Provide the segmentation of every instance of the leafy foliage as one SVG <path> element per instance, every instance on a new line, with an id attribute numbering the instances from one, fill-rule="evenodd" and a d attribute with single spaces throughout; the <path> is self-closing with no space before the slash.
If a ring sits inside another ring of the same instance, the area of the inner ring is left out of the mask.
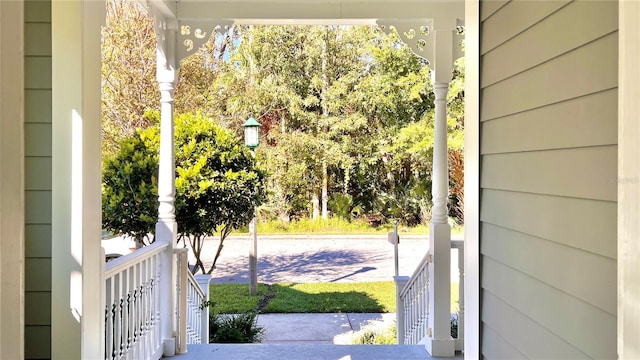
<path id="1" fill-rule="evenodd" d="M 371 224 L 381 224 L 398 217 L 404 225 L 413 225 L 430 219 L 433 134 L 433 95 L 428 64 L 411 53 L 395 34 L 387 35 L 374 26 L 234 26 L 228 32 L 214 36 L 193 55 L 182 62 L 175 97 L 176 112 L 198 112 L 204 117 L 210 117 L 239 134 L 246 119 L 252 115 L 262 123 L 262 141 L 256 156 L 269 174 L 265 180 L 269 192 L 267 201 L 260 209 L 261 218 L 289 221 L 313 216 L 322 202 L 333 214 L 349 220 L 359 217 L 368 219 Z M 104 108 L 103 117 L 104 153 L 114 153 L 118 148 L 116 139 L 133 134 L 136 128 L 152 126 L 153 122 L 143 115 L 146 110 L 158 110 L 157 84 L 155 80 L 155 37 L 150 19 L 137 12 L 137 5 L 125 0 L 109 0 L 103 50 Z M 464 90 L 464 63 L 460 58 L 456 63 L 448 94 L 450 162 L 450 215 L 461 221 L 463 204 L 463 164 Z"/>
<path id="2" fill-rule="evenodd" d="M 120 139 L 133 135 L 137 129 L 153 126 L 153 122 L 144 113 L 159 110 L 159 89 L 156 77 L 156 47 L 157 41 L 152 19 L 139 1 L 125 0 L 106 0 L 106 23 L 102 33 L 102 140 L 103 155 L 111 155 L 117 152 Z M 176 113 L 199 112 L 220 119 L 223 124 L 230 125 L 219 114 L 226 101 L 212 84 L 217 78 L 226 73 L 220 70 L 226 62 L 225 58 L 232 49 L 239 32 L 230 31 L 218 37 L 213 37 L 203 48 L 182 62 L 175 93 L 175 109 Z"/>
<path id="3" fill-rule="evenodd" d="M 385 217 L 392 216 L 381 197 L 390 194 L 412 182 L 415 174 L 408 170 L 420 161 L 428 168 L 431 160 L 423 156 L 418 158 L 397 154 L 403 160 L 384 162 L 392 157 L 386 150 L 402 128 L 422 120 L 433 107 L 428 67 L 394 36 L 388 36 L 374 27 L 351 27 L 339 26 L 319 27 L 282 26 L 245 28 L 236 54 L 232 58 L 236 67 L 236 75 L 246 87 L 242 97 L 226 110 L 257 114 L 264 125 L 266 144 L 259 149 L 259 157 L 264 159 L 270 175 L 269 186 L 273 191 L 269 204 L 276 218 L 295 219 L 311 216 L 313 211 L 311 199 L 316 198 L 326 182 L 330 194 L 326 200 L 334 199 L 329 205 L 332 211 L 345 213 L 336 200 L 338 193 L 352 198 L 351 208 Z M 419 210 L 411 218 L 419 218 Z"/>
<path id="4" fill-rule="evenodd" d="M 130 235 L 136 240 L 137 247 L 143 246 L 145 237 L 149 234 L 154 232 L 158 205 L 157 182 L 158 154 L 158 137 L 154 133 L 147 131 L 137 131 L 134 135 L 121 141 L 118 153 L 104 161 L 103 168 L 102 203 L 102 218 L 103 230 Z"/>
<path id="5" fill-rule="evenodd" d="M 159 89 L 155 78 L 156 66 L 156 39 L 152 20 L 138 2 L 122 0 L 106 0 L 106 25 L 102 31 L 102 133 L 103 153 L 108 154 L 117 153 L 120 139 L 134 135 L 136 129 L 145 128 L 153 124 L 144 114 L 148 109 L 159 109 Z"/>
<path id="6" fill-rule="evenodd" d="M 395 322 L 389 324 L 382 321 L 372 321 L 366 325 L 362 326 L 360 330 L 347 333 L 340 336 L 346 338 L 345 340 L 337 339 L 342 343 L 357 345 L 397 345 L 397 327 Z"/>
<path id="7" fill-rule="evenodd" d="M 225 239 L 231 230 L 247 225 L 253 217 L 255 209 L 265 198 L 263 182 L 266 173 L 256 167 L 250 152 L 236 135 L 217 124 L 212 120 L 201 115 L 181 114 L 175 120 L 176 186 L 176 220 L 179 224 L 180 238 L 189 240 L 197 260 L 196 267 L 204 273 L 212 273 L 216 262 L 207 270 L 200 259 L 205 237 L 220 232 L 220 241 L 215 259 L 219 257 Z M 157 179 L 159 130 L 157 126 L 135 132 L 134 136 L 123 141 L 119 153 L 105 160 L 105 168 L 103 176 L 103 226 L 108 230 L 133 236 L 138 239 L 153 231 L 158 206 L 157 195 Z M 157 114 L 149 113 L 150 118 L 157 118 Z"/>
<path id="8" fill-rule="evenodd" d="M 256 167 L 249 150 L 236 135 L 201 115 L 184 114 L 176 117 L 175 122 L 176 170 L 176 218 L 179 224 L 180 238 L 189 240 L 196 257 L 196 266 L 204 273 L 211 273 L 215 268 L 215 261 L 219 257 L 225 239 L 232 230 L 247 225 L 255 215 L 255 208 L 263 202 L 266 195 L 263 184 L 265 173 Z M 220 240 L 214 263 L 209 269 L 205 269 L 204 265 L 200 259 L 205 237 L 213 235 L 220 230 Z"/>
<path id="9" fill-rule="evenodd" d="M 211 314 L 209 322 L 209 343 L 253 343 L 260 342 L 264 335 L 264 329 L 257 325 L 257 312 L 245 312 L 247 313 L 227 315 Z"/>

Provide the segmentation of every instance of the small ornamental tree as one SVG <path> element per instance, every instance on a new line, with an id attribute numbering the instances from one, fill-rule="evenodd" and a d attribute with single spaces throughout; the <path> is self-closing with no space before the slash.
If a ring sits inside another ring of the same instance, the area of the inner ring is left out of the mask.
<path id="1" fill-rule="evenodd" d="M 247 225 L 254 216 L 255 208 L 263 202 L 266 196 L 263 184 L 265 173 L 257 168 L 249 150 L 235 134 L 201 115 L 184 114 L 175 117 L 176 198 L 175 202 L 179 236 L 179 240 L 189 241 L 196 259 L 194 272 L 211 273 L 222 250 L 224 241 L 232 230 Z M 106 159 L 103 179 L 103 226 L 108 230 L 133 236 L 153 232 L 157 214 L 157 180 L 159 132 L 156 126 L 139 131 L 132 137 L 121 143 L 122 150 L 113 158 Z M 220 231 L 220 240 L 213 263 L 207 270 L 201 258 L 205 238 Z M 131 211 L 123 211 L 129 208 L 133 203 L 138 207 Z M 137 190 L 149 189 L 144 195 Z"/>
<path id="2" fill-rule="evenodd" d="M 176 215 L 181 239 L 188 239 L 196 259 L 194 273 L 198 268 L 204 273 L 210 274 L 214 269 L 225 239 L 232 230 L 247 225 L 254 216 L 255 208 L 265 200 L 266 194 L 263 184 L 265 175 L 257 166 L 249 150 L 240 138 L 230 131 L 216 124 L 211 120 L 199 115 L 187 115 L 178 116 L 175 120 L 176 162 L 177 166 L 176 183 Z M 205 238 L 219 231 L 220 239 L 216 254 L 212 265 L 207 270 L 201 260 L 201 256 Z"/>
<path id="3" fill-rule="evenodd" d="M 137 131 L 132 136 L 121 141 L 118 152 L 113 156 L 107 157 L 103 163 L 102 206 L 102 226 L 105 230 L 119 234 L 125 234 L 135 238 L 136 248 L 144 246 L 147 235 L 154 232 L 155 224 L 157 220 L 158 198 L 157 191 L 158 147 L 157 131 Z"/>

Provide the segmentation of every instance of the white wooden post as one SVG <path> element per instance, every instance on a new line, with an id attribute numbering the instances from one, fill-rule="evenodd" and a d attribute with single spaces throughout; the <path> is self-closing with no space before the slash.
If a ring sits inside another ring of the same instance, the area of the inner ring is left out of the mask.
<path id="1" fill-rule="evenodd" d="M 400 295 L 402 291 L 411 278 L 408 276 L 398 276 L 394 276 L 394 280 L 396 287 L 396 318 L 397 340 L 397 344 L 401 345 L 405 343 L 405 312 L 404 303 L 402 300 Z"/>
<path id="2" fill-rule="evenodd" d="M 176 249 L 174 253 L 178 254 L 179 259 L 178 274 L 179 272 L 178 293 L 179 297 L 178 302 L 178 326 L 177 343 L 176 354 L 183 354 L 187 353 L 187 296 L 188 286 L 187 282 L 188 262 L 188 248 L 183 248 L 181 249 Z"/>
<path id="3" fill-rule="evenodd" d="M 435 18 L 431 21 L 401 21 L 395 20 L 377 21 L 384 31 L 391 32 L 391 27 L 395 28 L 400 37 L 416 55 L 429 60 L 432 72 L 435 97 L 435 122 L 432 185 L 433 203 L 429 253 L 433 259 L 429 273 L 429 308 L 426 347 L 431 356 L 453 356 L 455 352 L 455 344 L 450 335 L 450 261 L 451 231 L 448 221 L 447 203 L 448 199 L 448 177 L 447 126 L 447 93 L 455 59 L 461 53 L 456 35 L 457 21 L 455 16 Z M 428 26 L 430 31 L 425 33 L 420 30 L 424 26 Z M 424 41 L 424 46 L 419 44 Z"/>
<path id="4" fill-rule="evenodd" d="M 204 307 L 203 309 L 201 321 L 201 335 L 202 343 L 209 343 L 209 321 L 210 307 Z M 196 275 L 195 277 L 199 285 L 203 291 L 205 295 L 205 300 L 207 303 L 210 299 L 210 287 L 211 275 L 202 274 L 200 275 Z"/>
<path id="5" fill-rule="evenodd" d="M 175 169 L 174 146 L 174 94 L 178 71 L 174 55 L 175 41 L 175 30 L 167 27 L 167 23 L 161 19 L 156 18 L 156 28 L 158 39 L 157 62 L 157 79 L 159 83 L 161 110 L 158 192 L 159 200 L 158 221 L 156 227 L 156 241 L 166 242 L 170 244 L 165 251 L 162 257 L 160 284 L 161 312 L 160 316 L 162 336 L 165 356 L 173 356 L 176 351 L 176 343 L 175 332 L 177 328 L 175 311 L 176 303 L 176 290 L 177 278 L 176 263 L 173 251 L 177 241 L 177 224 L 175 220 Z"/>
<path id="6" fill-rule="evenodd" d="M 430 251 L 433 261 L 433 269 L 429 274 L 430 278 L 429 305 L 429 316 L 426 348 L 432 356 L 453 356 L 455 352 L 454 342 L 450 335 L 450 248 L 451 230 L 447 220 L 448 181 L 447 148 L 447 122 L 446 99 L 448 88 L 448 83 L 435 83 L 434 87 L 435 97 L 435 132 L 434 141 L 432 193 L 433 201 L 432 220 L 430 228 Z"/>
<path id="7" fill-rule="evenodd" d="M 640 58 L 640 3 L 633 1 L 620 1 L 619 6 L 619 58 L 618 62 L 619 90 L 618 107 L 619 111 L 618 128 L 618 249 L 618 289 L 617 340 L 618 358 L 623 359 L 640 359 L 640 306 L 640 259 L 640 229 L 638 225 L 640 217 L 640 165 L 638 161 L 640 154 L 640 121 L 640 104 L 637 100 L 640 96 L 640 70 L 637 63 Z"/>
<path id="8" fill-rule="evenodd" d="M 432 219 L 430 230 L 430 246 L 429 251 L 433 258 L 432 269 L 429 273 L 430 278 L 429 301 L 429 319 L 428 323 L 426 349 L 433 356 L 453 356 L 455 352 L 455 344 L 450 333 L 450 297 L 451 229 L 448 223 L 448 177 L 447 124 L 447 96 L 449 84 L 452 76 L 454 47 L 454 33 L 457 25 L 455 20 L 435 19 L 434 23 L 435 35 L 435 64 L 433 64 L 434 75 L 435 111 L 432 195 L 433 200 Z"/>
<path id="9" fill-rule="evenodd" d="M 258 270 L 257 265 L 257 218 L 254 216 L 249 225 L 250 241 L 249 264 L 249 275 L 250 285 L 249 292 L 251 296 L 257 296 L 257 274 Z"/>
<path id="10" fill-rule="evenodd" d="M 481 354 L 480 349 L 480 250 L 479 242 L 480 224 L 479 219 L 480 199 L 480 133 L 479 109 L 480 87 L 480 3 L 476 1 L 465 1 L 465 95 L 464 166 L 464 220 L 465 224 L 464 245 L 464 292 L 465 296 L 464 309 L 464 355 L 471 359 L 480 358 Z"/>
<path id="11" fill-rule="evenodd" d="M 70 358 L 95 359 L 104 357 L 104 284 L 102 277 L 104 266 L 100 242 L 101 227 L 100 108 L 100 46 L 101 26 L 104 22 L 104 2 L 84 0 L 80 1 L 52 1 L 51 6 L 51 46 L 52 52 L 50 69 L 52 73 L 52 220 L 51 307 L 51 358 Z"/>

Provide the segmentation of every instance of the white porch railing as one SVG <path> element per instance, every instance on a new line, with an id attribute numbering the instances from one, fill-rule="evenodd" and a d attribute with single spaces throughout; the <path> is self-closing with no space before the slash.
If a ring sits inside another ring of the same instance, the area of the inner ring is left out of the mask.
<path id="1" fill-rule="evenodd" d="M 187 249 L 172 249 L 168 242 L 155 242 L 150 245 L 106 263 L 105 268 L 106 301 L 105 314 L 105 360 L 133 359 L 137 360 L 158 359 L 162 357 L 166 340 L 162 338 L 161 330 L 163 322 L 172 321 L 172 312 L 176 312 L 177 328 L 170 324 L 176 337 L 175 353 L 187 353 L 187 344 L 208 343 L 208 308 L 210 275 L 201 275 L 194 277 L 189 270 L 187 260 Z M 177 266 L 178 274 L 177 282 L 172 286 L 170 278 L 161 278 L 161 269 L 167 265 L 163 261 L 166 251 L 179 256 L 172 256 L 170 266 Z M 175 309 L 161 304 L 172 299 L 162 299 L 160 288 L 175 288 L 177 301 Z"/>
<path id="2" fill-rule="evenodd" d="M 430 265 L 432 261 L 430 254 L 426 254 L 419 264 L 411 277 L 401 276 L 395 277 L 396 285 L 396 300 L 397 304 L 396 313 L 399 344 L 419 344 L 427 335 L 429 312 L 429 294 L 430 288 L 429 277 Z M 457 336 L 455 340 L 455 350 L 462 350 L 464 341 L 463 331 L 464 325 L 464 295 L 463 291 L 464 257 L 464 244 L 462 240 L 451 240 L 451 247 L 457 254 L 458 271 L 459 279 L 458 283 L 459 291 L 459 306 L 458 313 L 454 315 L 457 322 Z"/>
<path id="3" fill-rule="evenodd" d="M 105 359 L 159 359 L 162 355 L 162 341 L 160 333 L 160 301 L 159 297 L 161 254 L 169 245 L 165 243 L 154 243 L 133 253 L 108 262 L 105 266 L 106 294 L 105 323 Z"/>
<path id="4" fill-rule="evenodd" d="M 429 288 L 429 263 L 431 263 L 431 255 L 427 253 L 409 279 L 403 279 L 404 286 L 397 285 L 397 290 L 399 290 L 398 304 L 396 309 L 399 341 L 400 344 L 416 344 L 426 336 L 426 331 L 428 323 L 428 318 L 429 298 L 428 294 Z"/>
<path id="5" fill-rule="evenodd" d="M 198 277 L 204 277 L 203 285 L 199 284 L 199 279 L 197 280 L 189 270 L 187 253 L 188 249 L 184 248 L 175 250 L 178 255 L 178 262 L 179 280 L 177 285 L 178 299 L 178 310 L 179 336 L 177 345 L 178 349 L 177 353 L 186 353 L 186 344 L 195 344 L 208 343 L 208 326 L 209 322 L 208 309 L 208 291 L 204 291 L 201 287 L 208 286 L 210 275 L 201 275 Z"/>

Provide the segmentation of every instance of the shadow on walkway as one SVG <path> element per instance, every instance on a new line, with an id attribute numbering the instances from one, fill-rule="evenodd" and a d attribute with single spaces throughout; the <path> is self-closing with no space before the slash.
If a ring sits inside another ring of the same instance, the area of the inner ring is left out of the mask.
<path id="1" fill-rule="evenodd" d="M 259 282 L 267 283 L 284 282 L 293 282 L 297 283 L 316 282 L 357 281 L 354 276 L 373 271 L 379 268 L 375 266 L 369 266 L 381 261 L 386 261 L 386 256 L 375 251 L 361 250 L 324 250 L 303 252 L 279 255 L 268 254 L 258 258 L 258 276 Z M 217 268 L 213 273 L 213 282 L 222 283 L 248 283 L 248 255 L 219 260 Z"/>

